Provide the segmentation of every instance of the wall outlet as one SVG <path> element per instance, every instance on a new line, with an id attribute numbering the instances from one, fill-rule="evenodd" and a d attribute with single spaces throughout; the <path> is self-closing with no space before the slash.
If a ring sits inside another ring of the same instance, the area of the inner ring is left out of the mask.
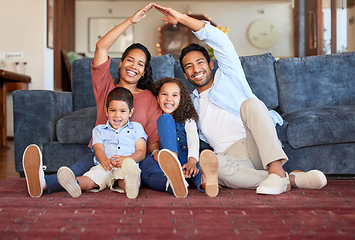
<path id="1" fill-rule="evenodd" d="M 24 52 L 5 52 L 5 59 L 8 60 L 20 60 L 24 58 Z"/>

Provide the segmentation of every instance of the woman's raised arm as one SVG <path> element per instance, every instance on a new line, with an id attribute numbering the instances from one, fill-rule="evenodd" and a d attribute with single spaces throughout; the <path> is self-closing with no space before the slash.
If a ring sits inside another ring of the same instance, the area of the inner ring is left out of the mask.
<path id="1" fill-rule="evenodd" d="M 132 25 L 139 22 L 141 20 L 146 17 L 146 12 L 150 10 L 153 6 L 151 3 L 139 10 L 130 17 L 123 22 L 112 29 L 108 32 L 96 43 L 96 47 L 95 52 L 93 63 L 94 66 L 97 66 L 107 61 L 108 57 L 108 50 L 124 32 Z"/>

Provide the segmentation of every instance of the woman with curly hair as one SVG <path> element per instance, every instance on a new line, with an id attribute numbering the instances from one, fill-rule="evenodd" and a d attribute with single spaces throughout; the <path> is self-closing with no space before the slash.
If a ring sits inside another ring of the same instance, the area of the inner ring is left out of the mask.
<path id="1" fill-rule="evenodd" d="M 163 113 L 157 121 L 157 125 L 160 142 L 160 150 L 158 156 L 158 162 L 161 168 L 167 177 L 174 194 L 177 197 L 186 197 L 188 193 L 187 187 L 188 185 L 185 178 L 191 178 L 192 183 L 201 191 L 214 198 L 218 193 L 218 162 L 217 158 L 213 152 L 209 150 L 203 150 L 199 159 L 199 139 L 197 129 L 197 124 L 198 116 L 186 87 L 180 79 L 174 78 L 163 78 L 156 82 L 153 86 L 152 92 L 157 98 L 158 103 Z"/>

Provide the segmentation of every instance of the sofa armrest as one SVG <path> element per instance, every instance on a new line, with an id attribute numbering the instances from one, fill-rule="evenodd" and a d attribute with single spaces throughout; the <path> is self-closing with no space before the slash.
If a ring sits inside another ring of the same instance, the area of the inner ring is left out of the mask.
<path id="1" fill-rule="evenodd" d="M 17 172 L 22 172 L 22 156 L 25 149 L 29 144 L 37 144 L 42 149 L 43 142 L 44 143 L 56 141 L 56 132 L 55 132 L 57 120 L 67 114 L 72 112 L 72 94 L 69 92 L 58 92 L 46 90 L 18 90 L 13 93 L 14 128 L 15 167 Z"/>

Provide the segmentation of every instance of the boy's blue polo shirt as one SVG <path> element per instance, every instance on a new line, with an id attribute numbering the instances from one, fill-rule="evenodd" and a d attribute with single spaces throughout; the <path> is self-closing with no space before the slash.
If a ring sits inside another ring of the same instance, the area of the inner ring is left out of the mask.
<path id="1" fill-rule="evenodd" d="M 105 154 L 107 158 L 111 158 L 113 155 L 128 156 L 132 154 L 136 151 L 135 146 L 136 141 L 141 138 L 147 141 L 147 136 L 141 124 L 136 122 L 129 122 L 124 126 L 116 130 L 112 128 L 108 120 L 107 123 L 98 125 L 94 128 L 92 132 L 93 138 L 93 145 L 97 143 L 103 143 L 104 147 Z M 95 155 L 94 160 L 95 165 L 100 164 Z"/>

